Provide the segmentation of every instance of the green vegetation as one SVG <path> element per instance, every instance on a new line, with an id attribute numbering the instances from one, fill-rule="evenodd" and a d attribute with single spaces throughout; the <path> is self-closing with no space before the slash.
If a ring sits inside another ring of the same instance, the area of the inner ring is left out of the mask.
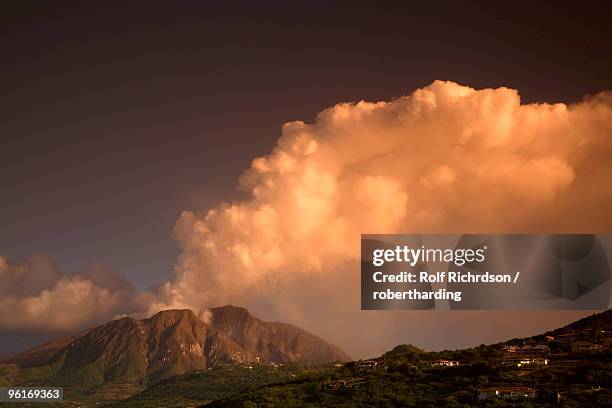
<path id="1" fill-rule="evenodd" d="M 252 365 L 226 365 L 206 370 L 176 376 L 155 385 L 129 399 L 122 401 L 105 405 L 105 407 L 127 407 L 195 407 L 216 399 L 227 398 L 240 392 L 247 392 L 255 390 L 265 385 L 287 381 L 287 379 L 296 377 L 305 371 L 304 369 L 292 364 L 277 366 L 256 364 Z"/>
<path id="2" fill-rule="evenodd" d="M 509 342 L 451 351 L 427 352 L 410 345 L 400 345 L 375 360 L 377 364 L 352 362 L 339 367 L 331 366 L 321 371 L 308 373 L 298 378 L 248 391 L 205 405 L 210 408 L 241 407 L 245 408 L 268 407 L 439 407 L 564 407 L 568 408 L 612 406 L 612 311 L 607 311 L 581 320 L 561 329 L 525 339 L 514 339 Z M 517 396 L 508 399 L 491 396 L 478 400 L 478 390 L 501 387 L 522 387 L 533 391 L 532 397 Z M 438 360 L 460 361 L 458 366 L 437 366 L 431 363 Z M 537 358 L 539 364 L 519 364 L 523 358 Z M 517 346 L 518 350 L 510 353 L 506 348 L 507 344 Z M 535 356 L 533 346 L 541 347 Z"/>
<path id="3" fill-rule="evenodd" d="M 210 408 L 231 407 L 409 407 L 468 407 L 472 406 L 495 407 L 558 407 L 558 391 L 562 407 L 612 406 L 612 359 L 609 352 L 602 352 L 567 356 L 550 366 L 525 369 L 503 364 L 502 345 L 490 345 L 465 350 L 428 353 L 411 346 L 399 346 L 379 358 L 377 368 L 366 371 L 359 369 L 358 363 L 349 363 L 341 368 L 330 367 L 320 372 L 312 372 L 299 378 L 249 391 L 205 405 Z M 482 401 L 477 400 L 478 389 L 495 386 L 519 386 L 535 388 L 536 397 L 507 400 L 493 398 Z M 430 367 L 428 362 L 440 358 L 451 359 L 463 358 L 462 365 L 455 367 Z M 363 379 L 358 386 L 339 387 L 333 390 L 330 386 L 337 385 L 354 378 Z M 577 359 L 579 363 L 563 363 Z"/>

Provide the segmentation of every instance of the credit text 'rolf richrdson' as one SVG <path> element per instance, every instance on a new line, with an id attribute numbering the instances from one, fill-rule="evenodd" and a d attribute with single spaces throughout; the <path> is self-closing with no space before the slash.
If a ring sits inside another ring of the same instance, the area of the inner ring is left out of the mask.
<path id="1" fill-rule="evenodd" d="M 401 272 L 397 274 L 388 274 L 378 271 L 372 274 L 373 281 L 377 283 L 414 283 L 419 282 L 440 283 L 444 282 L 451 283 L 516 283 L 518 276 L 518 272 L 514 278 L 508 274 L 493 274 L 489 272 L 478 273 L 468 272 L 456 272 L 452 271 L 431 273 L 424 271 L 418 273 L 410 272 Z"/>

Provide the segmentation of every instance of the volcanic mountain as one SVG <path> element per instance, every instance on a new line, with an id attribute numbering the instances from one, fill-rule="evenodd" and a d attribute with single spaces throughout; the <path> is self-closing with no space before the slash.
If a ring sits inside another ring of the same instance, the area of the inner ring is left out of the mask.
<path id="1" fill-rule="evenodd" d="M 289 324 L 263 321 L 251 315 L 246 309 L 233 306 L 226 306 L 210 309 L 199 315 L 190 310 L 168 310 L 160 312 L 147 319 L 137 320 L 127 317 L 111 321 L 98 327 L 70 336 L 55 340 L 0 361 L 0 382 L 8 385 L 45 384 L 76 386 L 84 391 L 113 384 L 131 384 L 135 390 L 180 373 L 203 369 L 228 363 L 275 362 L 293 362 L 314 365 L 335 361 L 348 361 L 349 357 L 338 348 L 310 333 Z"/>

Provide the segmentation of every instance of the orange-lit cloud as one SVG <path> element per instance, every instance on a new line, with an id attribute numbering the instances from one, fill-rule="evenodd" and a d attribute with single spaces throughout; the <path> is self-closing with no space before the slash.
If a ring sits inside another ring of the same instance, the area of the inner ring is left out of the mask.
<path id="1" fill-rule="evenodd" d="M 183 250 L 175 265 L 174 278 L 155 291 L 143 293 L 123 305 L 126 309 L 142 308 L 145 315 L 161 309 L 179 307 L 199 309 L 230 303 L 245 305 L 263 317 L 292 322 L 321 334 L 356 356 L 376 353 L 397 343 L 409 341 L 432 347 L 468 344 L 519 335 L 572 320 L 578 314 L 534 312 L 519 320 L 517 312 L 506 312 L 503 324 L 499 324 L 499 313 L 427 312 L 363 312 L 359 310 L 359 241 L 361 233 L 452 233 L 611 232 L 612 228 L 609 206 L 612 201 L 612 93 L 602 93 L 573 105 L 543 103 L 522 105 L 517 91 L 506 88 L 477 90 L 451 82 L 437 81 L 411 94 L 388 102 L 341 103 L 320 113 L 314 123 L 291 122 L 284 125 L 276 147 L 269 155 L 255 159 L 240 180 L 240 187 L 249 194 L 248 200 L 223 204 L 203 212 L 184 211 L 175 225 L 174 235 Z M 19 325 L 18 321 L 42 322 L 50 311 L 66 311 L 73 323 L 116 312 L 125 289 L 106 287 L 92 278 L 51 276 L 37 284 L 26 293 L 7 291 L 0 296 L 0 310 L 15 310 L 0 316 L 0 327 Z M 85 305 L 73 311 L 72 298 Z M 449 335 L 446 327 L 464 328 Z"/>
<path id="2" fill-rule="evenodd" d="M 241 187 L 251 193 L 251 200 L 225 204 L 201 213 L 185 211 L 176 224 L 175 235 L 184 250 L 176 266 L 177 279 L 166 286 L 169 301 L 222 302 L 229 295 L 271 279 L 299 279 L 300 275 L 330 270 L 345 261 L 358 259 L 359 233 L 428 232 L 481 232 L 603 230 L 612 225 L 612 218 L 585 223 L 584 216 L 574 212 L 580 207 L 587 212 L 602 215 L 612 194 L 612 162 L 608 158 L 612 151 L 610 94 L 602 94 L 573 106 L 541 104 L 521 105 L 518 93 L 508 88 L 476 90 L 450 82 L 438 81 L 407 96 L 390 102 L 341 104 L 321 112 L 314 123 L 293 122 L 285 124 L 277 146 L 271 154 L 254 160 L 250 169 L 242 176 Z"/>
<path id="3" fill-rule="evenodd" d="M 225 203 L 204 212 L 184 211 L 175 226 L 175 236 L 183 250 L 175 267 L 175 279 L 162 286 L 150 310 L 168 307 L 203 307 L 231 302 L 249 305 L 312 328 L 321 326 L 324 319 L 337 323 L 324 330 L 333 339 L 340 338 L 339 330 L 355 335 L 352 329 L 377 320 L 376 327 L 398 325 L 397 313 L 383 312 L 376 314 L 355 311 L 358 307 L 358 286 L 347 288 L 345 282 L 358 282 L 359 237 L 361 233 L 590 232 L 612 231 L 612 218 L 607 214 L 612 195 L 612 93 L 602 93 L 574 105 L 544 103 L 521 105 L 517 91 L 506 88 L 477 90 L 451 82 L 438 81 L 407 96 L 388 102 L 364 102 L 339 104 L 320 113 L 312 125 L 297 121 L 285 124 L 277 145 L 270 155 L 255 159 L 240 180 L 240 186 L 252 196 L 246 201 Z M 308 303 L 323 302 L 324 306 L 312 307 Z"/>

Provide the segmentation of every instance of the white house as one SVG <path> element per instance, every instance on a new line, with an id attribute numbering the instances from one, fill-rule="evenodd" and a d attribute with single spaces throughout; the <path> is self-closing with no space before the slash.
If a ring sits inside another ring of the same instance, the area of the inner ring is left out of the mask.
<path id="1" fill-rule="evenodd" d="M 372 370 L 376 368 L 378 363 L 374 360 L 367 360 L 363 361 L 359 361 L 358 366 L 359 370 Z"/>
<path id="2" fill-rule="evenodd" d="M 517 363 L 517 367 L 528 366 L 547 366 L 548 364 L 548 359 L 541 357 L 526 357 L 518 359 Z"/>
<path id="3" fill-rule="evenodd" d="M 534 389 L 527 387 L 493 387 L 489 388 L 483 389 L 478 390 L 478 400 L 482 401 L 491 398 L 515 399 L 524 398 L 534 398 L 536 393 Z"/>
<path id="4" fill-rule="evenodd" d="M 505 346 L 504 346 L 503 350 L 508 353 L 517 353 L 519 350 L 520 352 L 520 347 L 515 345 L 507 345 Z"/>
<path id="5" fill-rule="evenodd" d="M 454 360 L 450 360 L 440 359 L 439 360 L 435 360 L 428 363 L 432 367 L 444 366 L 447 367 L 459 366 L 460 365 L 459 361 Z"/>

